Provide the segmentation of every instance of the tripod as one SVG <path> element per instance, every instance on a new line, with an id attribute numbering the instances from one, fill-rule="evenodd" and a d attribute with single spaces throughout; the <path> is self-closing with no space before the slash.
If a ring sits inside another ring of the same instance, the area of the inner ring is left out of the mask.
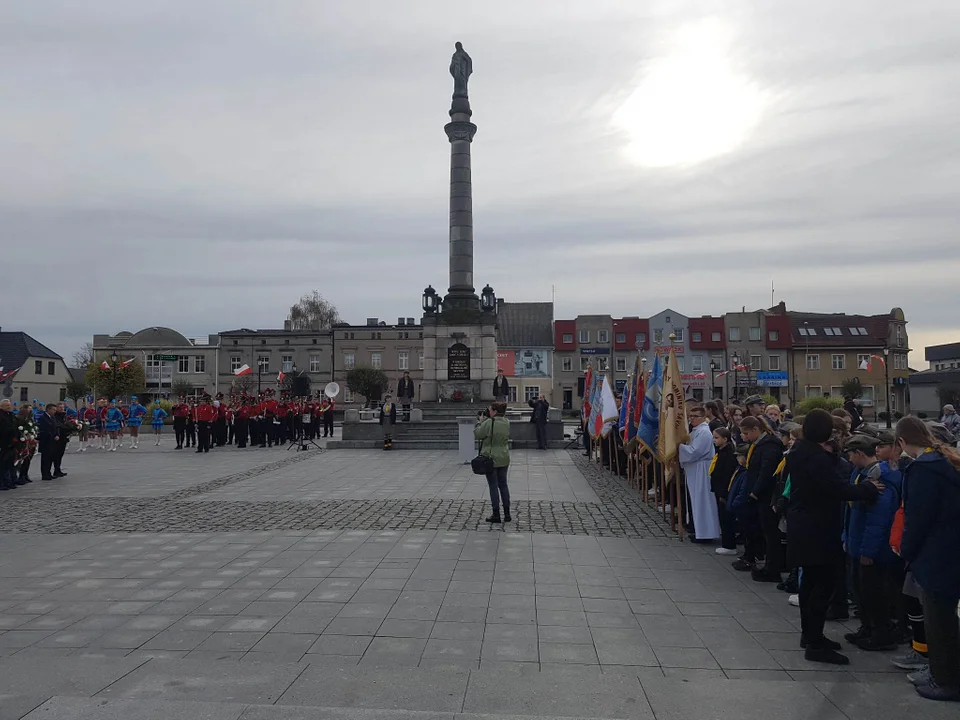
<path id="1" fill-rule="evenodd" d="M 304 424 L 301 417 L 301 422 L 295 422 L 293 426 L 294 430 L 293 434 L 290 439 L 290 444 L 287 449 L 288 451 L 295 447 L 300 451 L 309 450 L 308 443 L 322 452 L 325 449 L 313 440 L 305 437 L 304 430 Z"/>

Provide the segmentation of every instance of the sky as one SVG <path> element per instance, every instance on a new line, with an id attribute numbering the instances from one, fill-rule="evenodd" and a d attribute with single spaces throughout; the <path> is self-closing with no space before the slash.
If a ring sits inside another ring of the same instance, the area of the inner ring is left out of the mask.
<path id="1" fill-rule="evenodd" d="M 419 315 L 423 287 L 447 288 L 448 223 L 450 56 L 459 40 L 474 60 L 469 89 L 477 135 L 472 145 L 476 286 L 490 283 L 506 301 L 554 300 L 557 319 L 589 313 L 650 316 L 667 307 L 692 316 L 771 306 L 771 285 L 790 310 L 873 314 L 904 308 L 916 368 L 925 344 L 960 340 L 958 305 L 960 190 L 960 4 L 952 0 L 778 0 L 774 2 L 485 0 L 481 2 L 365 0 L 46 0 L 0 4 L 0 232 L 4 273 L 0 317 L 3 330 L 23 329 L 67 358 L 94 334 L 169 325 L 190 337 L 241 327 L 279 327 L 299 295 L 317 289 L 351 322 Z"/>

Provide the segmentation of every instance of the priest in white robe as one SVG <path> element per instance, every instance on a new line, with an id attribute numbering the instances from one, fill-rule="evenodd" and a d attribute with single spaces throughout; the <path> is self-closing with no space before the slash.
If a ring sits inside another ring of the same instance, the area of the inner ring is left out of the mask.
<path id="1" fill-rule="evenodd" d="M 696 539 L 701 541 L 721 538 L 717 501 L 711 489 L 709 469 L 715 453 L 712 434 L 706 421 L 704 408 L 699 405 L 694 405 L 689 408 L 688 418 L 692 428 L 688 444 L 679 444 L 679 462 L 685 473 L 695 532 Z"/>

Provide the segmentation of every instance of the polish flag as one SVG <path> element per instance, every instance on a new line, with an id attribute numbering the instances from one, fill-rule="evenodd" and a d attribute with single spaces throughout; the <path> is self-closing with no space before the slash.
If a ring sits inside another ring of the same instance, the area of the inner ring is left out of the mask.
<path id="1" fill-rule="evenodd" d="M 283 382 L 286 376 L 284 372 L 282 370 L 278 372 L 277 383 L 279 384 Z"/>
<path id="2" fill-rule="evenodd" d="M 132 364 L 134 362 L 134 358 L 125 361 L 121 363 L 120 368 L 125 368 Z"/>
<path id="3" fill-rule="evenodd" d="M 252 369 L 246 363 L 236 370 L 235 370 L 233 374 L 238 377 L 250 374 L 252 373 Z"/>
<path id="4" fill-rule="evenodd" d="M 869 371 L 871 368 L 871 364 L 869 360 L 865 359 L 860 363 L 859 368 L 861 370 L 865 370 Z"/>
<path id="5" fill-rule="evenodd" d="M 20 368 L 5 372 L 4 371 L 2 366 L 0 366 L 0 382 L 3 382 L 15 376 L 19 372 Z"/>
<path id="6" fill-rule="evenodd" d="M 109 364 L 107 361 L 103 361 L 100 367 L 104 370 L 109 370 L 111 369 Z"/>
<path id="7" fill-rule="evenodd" d="M 695 380 L 696 379 L 705 379 L 706 377 L 705 373 L 700 372 L 694 375 Z"/>

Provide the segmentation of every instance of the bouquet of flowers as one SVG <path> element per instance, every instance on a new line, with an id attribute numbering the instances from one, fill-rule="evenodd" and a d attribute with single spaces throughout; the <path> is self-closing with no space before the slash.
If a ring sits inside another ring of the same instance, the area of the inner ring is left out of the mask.
<path id="1" fill-rule="evenodd" d="M 36 453 L 37 443 L 37 425 L 31 417 L 21 421 L 18 425 L 18 432 L 15 465 L 18 465 Z"/>
<path id="2" fill-rule="evenodd" d="M 451 400 L 455 402 L 463 402 L 464 396 L 462 392 L 456 389 L 451 396 Z"/>

